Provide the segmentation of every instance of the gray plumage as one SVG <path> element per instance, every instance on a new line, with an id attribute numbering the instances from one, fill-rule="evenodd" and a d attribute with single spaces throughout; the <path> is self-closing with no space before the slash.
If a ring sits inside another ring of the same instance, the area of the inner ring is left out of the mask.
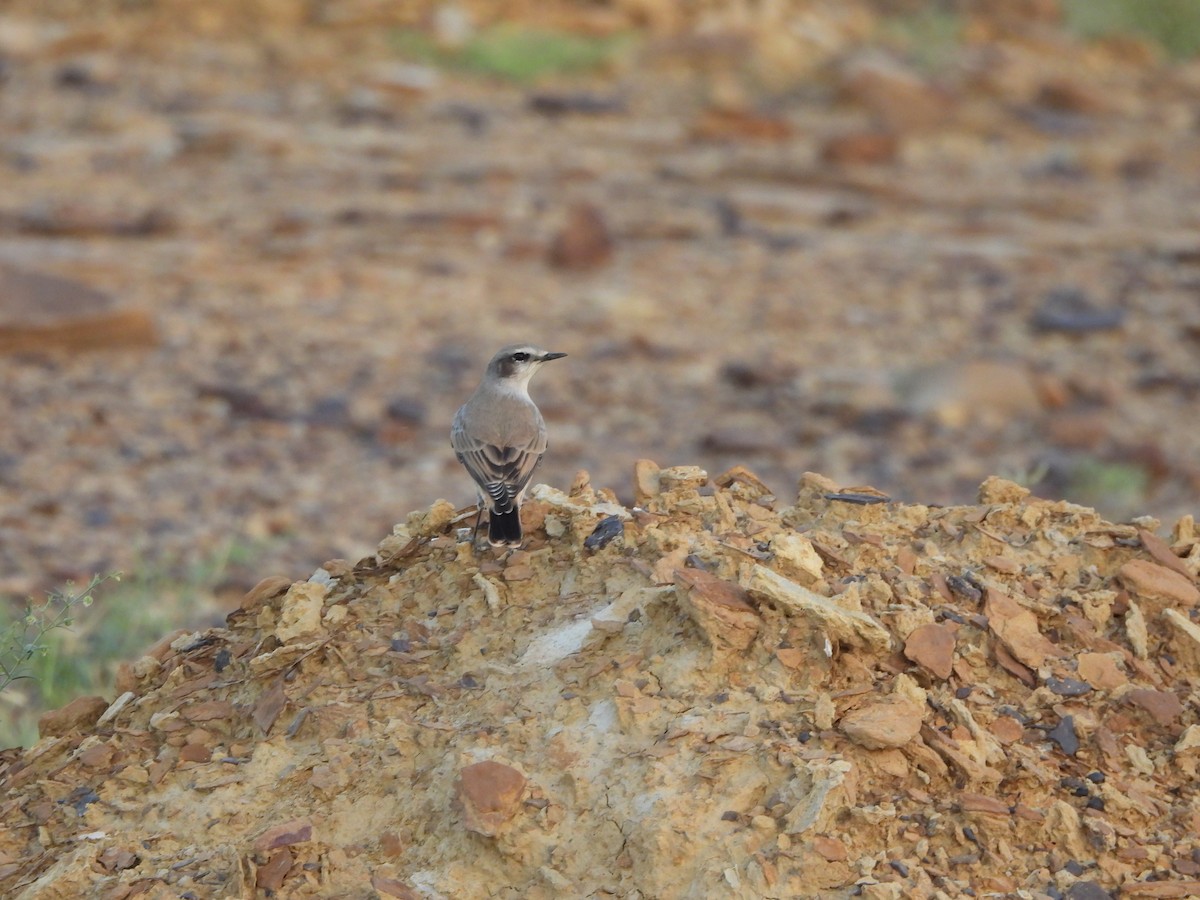
<path id="1" fill-rule="evenodd" d="M 489 362 L 483 381 L 454 417 L 451 433 L 452 448 L 477 485 L 481 507 L 487 507 L 489 515 L 489 542 L 496 546 L 519 546 L 523 537 L 519 513 L 523 494 L 547 446 L 545 423 L 540 412 L 528 394 L 528 384 L 534 373 L 546 362 L 567 355 L 563 353 L 552 353 L 531 345 L 521 344 L 504 347 Z"/>

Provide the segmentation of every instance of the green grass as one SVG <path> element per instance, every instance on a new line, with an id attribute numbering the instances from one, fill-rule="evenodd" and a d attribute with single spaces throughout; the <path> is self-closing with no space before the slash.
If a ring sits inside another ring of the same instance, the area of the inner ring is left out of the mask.
<path id="1" fill-rule="evenodd" d="M 1125 34 L 1133 34 L 1149 38 L 1160 44 L 1172 58 L 1181 59 L 1192 57 L 1200 53 L 1200 0 L 1064 0 L 1063 6 L 1068 30 L 1087 38 L 1099 38 Z"/>
<path id="2" fill-rule="evenodd" d="M 1085 458 L 1080 460 L 1071 473 L 1067 497 L 1072 502 L 1093 507 L 1109 518 L 1120 520 L 1143 511 L 1149 486 L 1149 475 L 1143 467 L 1134 464 L 1119 462 L 1107 462 L 1091 458 Z"/>
<path id="3" fill-rule="evenodd" d="M 392 34 L 392 45 L 398 54 L 410 60 L 518 83 L 527 83 L 548 75 L 588 73 L 606 67 L 631 44 L 629 35 L 595 37 L 505 24 L 482 30 L 470 38 L 461 48 L 449 49 L 438 46 L 432 38 L 423 32 L 414 30 L 399 30 Z"/>
<path id="4" fill-rule="evenodd" d="M 262 548 L 230 543 L 205 561 L 184 569 L 183 575 L 173 575 L 170 568 L 150 568 L 97 589 L 105 579 L 95 579 L 87 591 L 77 592 L 70 586 L 50 596 L 45 604 L 31 604 L 33 613 L 43 608 L 38 624 L 30 624 L 28 616 L 0 604 L 0 635 L 24 628 L 15 646 L 24 647 L 36 635 L 37 650 L 21 663 L 21 678 L 6 685 L 0 673 L 0 748 L 37 742 L 37 718 L 43 711 L 58 708 L 79 696 L 98 695 L 114 700 L 115 675 L 121 662 L 137 660 L 153 642 L 175 629 L 199 627 L 220 616 L 211 591 L 231 565 L 250 562 Z M 2 664 L 11 668 L 12 652 L 0 646 Z M 94 603 L 84 604 L 83 595 L 94 596 Z M 69 611 L 55 623 L 63 609 Z"/>
<path id="5" fill-rule="evenodd" d="M 962 45 L 964 21 L 961 15 L 934 2 L 920 11 L 890 16 L 881 22 L 881 35 L 885 41 L 898 48 L 916 68 L 928 74 L 934 74 L 946 68 L 954 59 Z"/>

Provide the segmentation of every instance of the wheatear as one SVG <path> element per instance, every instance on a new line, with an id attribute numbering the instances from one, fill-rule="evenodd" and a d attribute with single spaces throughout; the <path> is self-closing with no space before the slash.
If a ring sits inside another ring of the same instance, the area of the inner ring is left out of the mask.
<path id="1" fill-rule="evenodd" d="M 542 364 L 567 355 L 524 344 L 503 347 L 490 361 L 483 380 L 469 400 L 458 411 L 452 424 L 451 445 L 460 461 L 477 484 L 480 502 L 480 515 L 485 505 L 489 512 L 488 539 L 493 546 L 518 547 L 522 540 L 520 505 L 524 492 L 547 446 L 544 418 L 528 394 L 528 382 Z"/>

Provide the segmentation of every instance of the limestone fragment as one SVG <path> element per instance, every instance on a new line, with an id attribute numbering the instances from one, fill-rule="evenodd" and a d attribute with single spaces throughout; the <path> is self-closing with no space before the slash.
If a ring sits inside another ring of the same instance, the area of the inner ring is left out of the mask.
<path id="1" fill-rule="evenodd" d="M 457 794 L 464 816 L 464 825 L 468 830 L 488 837 L 495 836 L 499 829 L 513 817 L 518 809 L 526 784 L 526 777 L 513 767 L 493 760 L 486 760 L 466 766 L 460 770 Z"/>
<path id="2" fill-rule="evenodd" d="M 824 563 L 809 539 L 800 534 L 788 532 L 779 535 L 772 539 L 771 548 L 775 555 L 776 562 L 784 575 L 807 587 L 811 587 L 822 579 Z"/>
<path id="3" fill-rule="evenodd" d="M 327 590 L 326 586 L 318 582 L 299 582 L 292 585 L 282 600 L 279 621 L 274 633 L 281 643 L 285 644 L 298 637 L 311 634 L 321 629 L 321 613 Z"/>
<path id="4" fill-rule="evenodd" d="M 757 636 L 762 620 L 747 598 L 747 592 L 736 584 L 722 580 L 711 574 L 698 569 L 678 569 L 675 573 L 675 584 L 682 603 L 714 648 L 729 648 L 740 651 L 748 648 Z"/>
<path id="5" fill-rule="evenodd" d="M 646 459 L 639 459 L 634 466 L 634 493 L 635 505 L 643 507 L 660 493 L 660 468 L 653 461 Z"/>
<path id="6" fill-rule="evenodd" d="M 852 740 L 865 748 L 874 750 L 901 747 L 913 739 L 920 731 L 924 710 L 906 698 L 890 697 L 848 712 L 839 723 L 841 730 Z"/>
<path id="7" fill-rule="evenodd" d="M 1018 503 L 1026 499 L 1031 493 L 1029 489 L 1012 481 L 996 476 L 991 476 L 981 483 L 978 493 L 979 504 L 1003 504 Z"/>
<path id="8" fill-rule="evenodd" d="M 755 564 L 741 583 L 752 596 L 761 596 L 782 608 L 786 614 L 805 618 L 824 630 L 827 639 L 856 647 L 864 647 L 878 653 L 886 653 L 891 647 L 891 634 L 867 614 L 842 608 L 837 603 L 791 581 L 761 565 Z"/>

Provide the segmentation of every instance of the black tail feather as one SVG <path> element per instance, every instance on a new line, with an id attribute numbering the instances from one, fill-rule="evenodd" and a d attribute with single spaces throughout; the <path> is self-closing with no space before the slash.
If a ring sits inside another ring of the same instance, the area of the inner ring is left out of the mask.
<path id="1" fill-rule="evenodd" d="M 508 512 L 497 512 L 489 509 L 488 532 L 489 543 L 495 546 L 519 546 L 522 540 L 522 529 L 518 506 L 514 505 Z"/>

